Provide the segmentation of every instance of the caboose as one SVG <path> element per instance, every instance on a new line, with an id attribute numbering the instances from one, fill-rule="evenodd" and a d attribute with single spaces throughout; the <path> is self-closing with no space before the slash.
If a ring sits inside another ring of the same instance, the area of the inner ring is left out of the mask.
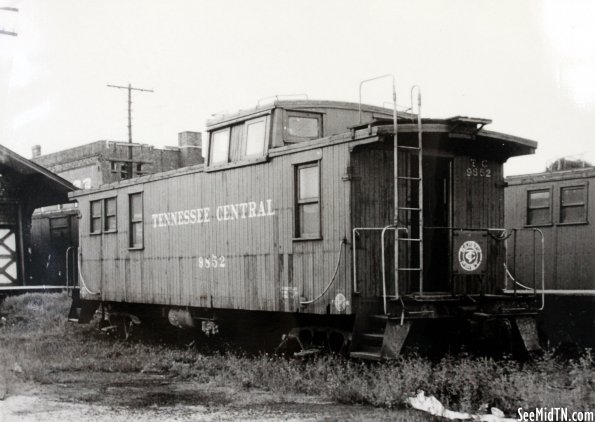
<path id="1" fill-rule="evenodd" d="M 242 324 L 256 316 L 259 322 L 289 321 L 293 326 L 283 343 L 296 342 L 304 354 L 322 342 L 355 358 L 380 359 L 396 357 L 417 326 L 422 328 L 418 339 L 459 332 L 461 326 L 480 333 L 501 332 L 518 337 L 529 351 L 537 348 L 534 317 L 540 304 L 536 296 L 504 294 L 506 267 L 503 163 L 510 157 L 535 152 L 536 142 L 483 129 L 490 120 L 462 117 L 423 120 L 420 115 L 367 105 L 329 101 L 294 100 L 277 102 L 208 120 L 204 164 L 119 182 L 89 190 L 73 192 L 70 197 L 78 201 L 81 214 L 79 264 L 83 321 L 100 304 L 118 315 L 129 314 L 132 320 L 141 323 L 149 308 L 178 326 L 198 326 L 209 335 Z"/>

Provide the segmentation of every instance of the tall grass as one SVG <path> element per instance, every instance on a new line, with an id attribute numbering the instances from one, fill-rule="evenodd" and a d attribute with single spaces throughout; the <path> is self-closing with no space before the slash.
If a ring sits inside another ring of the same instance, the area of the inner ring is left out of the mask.
<path id="1" fill-rule="evenodd" d="M 92 326 L 66 323 L 69 299 L 62 295 L 31 294 L 7 299 L 0 307 L 0 312 L 6 319 L 0 326 L 0 373 L 11 387 L 14 381 L 52 382 L 52 373 L 64 371 L 132 372 L 159 373 L 203 383 L 230 385 L 240 389 L 258 388 L 283 393 L 301 393 L 320 396 L 342 403 L 360 403 L 389 408 L 402 406 L 404 400 L 420 390 L 434 396 L 450 409 L 476 413 L 481 406 L 494 406 L 514 415 L 518 407 L 567 407 L 574 410 L 591 410 L 595 399 L 595 368 L 593 356 L 589 351 L 576 361 L 559 361 L 550 353 L 528 363 L 506 360 L 496 361 L 488 358 L 448 357 L 437 363 L 413 356 L 404 357 L 392 362 L 369 364 L 332 356 L 324 356 L 306 361 L 293 360 L 270 355 L 252 356 L 200 352 L 196 348 L 118 340 L 103 335 Z"/>

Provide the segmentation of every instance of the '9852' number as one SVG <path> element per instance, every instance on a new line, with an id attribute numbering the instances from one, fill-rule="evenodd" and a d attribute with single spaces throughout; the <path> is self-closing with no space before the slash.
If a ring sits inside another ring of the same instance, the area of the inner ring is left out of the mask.
<path id="1" fill-rule="evenodd" d="M 207 257 L 201 257 L 203 256 L 198 257 L 198 264 L 199 268 L 222 268 L 226 267 L 226 260 L 224 256 L 211 255 Z"/>
<path id="2" fill-rule="evenodd" d="M 466 175 L 469 177 L 482 177 L 491 178 L 491 169 L 488 168 L 487 160 L 482 160 L 479 164 L 477 159 L 470 159 L 471 166 L 466 169 Z"/>

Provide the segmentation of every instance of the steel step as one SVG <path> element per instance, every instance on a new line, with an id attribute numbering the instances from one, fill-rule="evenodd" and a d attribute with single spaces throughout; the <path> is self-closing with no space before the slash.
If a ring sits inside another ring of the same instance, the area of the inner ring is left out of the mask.
<path id="1" fill-rule="evenodd" d="M 377 314 L 373 315 L 369 315 L 369 317 L 370 321 L 377 322 L 384 322 L 388 321 L 389 317 L 386 315 L 380 314 Z"/>
<path id="2" fill-rule="evenodd" d="M 367 342 L 377 344 L 379 343 L 382 344 L 384 337 L 384 333 L 383 333 L 366 332 L 361 334 L 362 339 Z"/>
<path id="3" fill-rule="evenodd" d="M 380 351 L 376 352 L 361 351 L 355 351 L 350 353 L 350 357 L 352 358 L 366 360 L 370 360 L 379 361 L 382 359 Z"/>

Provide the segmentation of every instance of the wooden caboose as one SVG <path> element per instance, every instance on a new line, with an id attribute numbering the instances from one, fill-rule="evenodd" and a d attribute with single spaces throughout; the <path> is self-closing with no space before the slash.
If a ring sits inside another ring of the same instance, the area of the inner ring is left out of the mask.
<path id="1" fill-rule="evenodd" d="M 81 290 L 83 299 L 120 308 L 123 303 L 156 305 L 168 311 L 171 322 L 202 320 L 208 331 L 241 313 L 265 312 L 272 319 L 289 316 L 295 320 L 296 329 L 291 336 L 307 348 L 305 338 L 316 329 L 299 327 L 331 325 L 348 332 L 343 341 L 350 344 L 352 356 L 367 358 L 391 357 L 398 354 L 412 324 L 419 320 L 469 318 L 491 319 L 498 318 L 524 318 L 533 312 L 532 301 L 502 294 L 505 252 L 498 231 L 504 224 L 504 189 L 502 165 L 509 157 L 534 152 L 536 142 L 483 129 L 490 120 L 459 117 L 448 119 L 420 119 L 414 114 L 396 113 L 388 109 L 342 102 L 301 100 L 282 101 L 209 120 L 205 164 L 130 180 L 72 194 L 80 209 Z"/>

